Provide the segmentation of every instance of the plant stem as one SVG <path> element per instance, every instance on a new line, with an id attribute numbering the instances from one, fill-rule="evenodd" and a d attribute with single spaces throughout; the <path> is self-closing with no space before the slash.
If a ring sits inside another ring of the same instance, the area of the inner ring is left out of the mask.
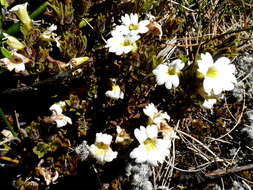
<path id="1" fill-rule="evenodd" d="M 14 137 L 17 137 L 17 133 L 15 132 L 13 128 L 10 124 L 6 118 L 2 109 L 1 108 L 0 106 L 0 124 L 1 124 L 6 127 L 7 127 L 8 130 L 10 130 Z"/>
<path id="2" fill-rule="evenodd" d="M 0 5 L 0 46 L 2 44 L 1 40 L 3 37 L 2 31 L 3 23 L 3 17 L 1 9 L 2 9 L 2 5 Z"/>
<path id="3" fill-rule="evenodd" d="M 3 26 L 3 16 L 1 10 L 2 6 L 0 4 L 0 34 Z"/>

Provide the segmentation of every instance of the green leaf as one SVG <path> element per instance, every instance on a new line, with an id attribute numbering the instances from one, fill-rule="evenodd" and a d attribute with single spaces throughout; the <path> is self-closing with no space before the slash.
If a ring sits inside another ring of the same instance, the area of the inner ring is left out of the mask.
<path id="1" fill-rule="evenodd" d="M 80 22 L 79 24 L 79 28 L 83 28 L 84 27 L 88 24 L 90 25 L 89 22 L 93 20 L 92 18 L 83 18 Z M 93 26 L 91 26 L 91 27 L 92 27 Z"/>
<path id="2" fill-rule="evenodd" d="M 7 58 L 11 58 L 12 56 L 11 52 L 5 48 L 3 47 L 1 47 L 0 50 L 1 50 L 1 54 L 5 57 Z"/>
<path id="3" fill-rule="evenodd" d="M 42 158 L 47 152 L 51 150 L 51 148 L 49 144 L 43 143 L 39 143 L 38 145 L 33 148 L 34 155 L 35 154 L 39 157 L 37 158 Z"/>

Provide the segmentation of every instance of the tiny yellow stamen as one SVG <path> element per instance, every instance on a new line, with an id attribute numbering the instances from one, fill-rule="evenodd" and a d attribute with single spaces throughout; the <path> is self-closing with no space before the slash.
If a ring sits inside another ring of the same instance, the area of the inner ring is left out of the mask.
<path id="1" fill-rule="evenodd" d="M 99 148 L 97 149 L 95 154 L 98 155 L 105 155 L 105 154 L 107 151 L 109 147 L 109 146 L 105 144 L 102 142 L 98 142 L 97 144 L 96 142 L 96 146 Z"/>
<path id="2" fill-rule="evenodd" d="M 117 85 L 113 85 L 112 87 L 112 91 L 116 92 L 119 91 L 120 91 L 120 87 Z"/>
<path id="3" fill-rule="evenodd" d="M 108 145 L 102 142 L 97 142 L 96 145 L 99 149 L 102 149 L 107 150 L 108 149 Z"/>
<path id="4" fill-rule="evenodd" d="M 173 68 L 169 68 L 167 72 L 168 75 L 176 75 L 176 73 L 177 73 L 175 68 L 171 67 Z"/>
<path id="5" fill-rule="evenodd" d="M 131 24 L 130 26 L 129 24 L 129 30 L 137 30 L 138 29 L 138 25 Z"/>
<path id="6" fill-rule="evenodd" d="M 155 139 L 149 138 L 148 138 L 144 141 L 144 145 L 147 152 L 149 152 L 155 149 L 156 148 Z"/>
<path id="7" fill-rule="evenodd" d="M 211 78 L 213 78 L 217 77 L 218 73 L 217 69 L 214 67 L 210 67 L 207 72 L 206 76 L 207 76 Z"/>
<path id="8" fill-rule="evenodd" d="M 124 46 L 130 46 L 131 44 L 131 43 L 129 40 L 125 40 L 124 42 L 119 45 Z"/>

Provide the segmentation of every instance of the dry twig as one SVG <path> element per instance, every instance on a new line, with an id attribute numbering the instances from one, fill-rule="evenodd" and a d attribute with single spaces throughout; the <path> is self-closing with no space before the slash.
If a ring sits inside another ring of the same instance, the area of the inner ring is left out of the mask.
<path id="1" fill-rule="evenodd" d="M 228 169 L 217 169 L 217 170 L 206 173 L 205 176 L 210 177 L 216 177 L 225 175 L 233 173 L 241 172 L 241 171 L 253 169 L 253 164 L 248 164 L 250 165 L 246 165 L 232 168 Z"/>

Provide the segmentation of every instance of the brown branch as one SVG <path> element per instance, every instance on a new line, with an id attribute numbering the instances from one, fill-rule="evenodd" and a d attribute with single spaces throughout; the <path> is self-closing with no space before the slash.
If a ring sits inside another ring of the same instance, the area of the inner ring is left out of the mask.
<path id="1" fill-rule="evenodd" d="M 55 59 L 48 55 L 46 58 L 49 62 L 60 65 L 62 64 L 62 65 L 66 64 L 66 63 Z"/>
<path id="2" fill-rule="evenodd" d="M 20 94 L 25 94 L 33 92 L 39 92 L 40 89 L 45 88 L 49 88 L 55 85 L 60 84 L 65 85 L 70 83 L 74 77 L 72 74 L 73 74 L 73 72 L 80 68 L 81 68 L 88 63 L 92 62 L 94 60 L 90 59 L 89 61 L 79 65 L 63 73 L 58 74 L 49 78 L 35 83 L 29 86 L 25 86 L 16 88 L 7 89 L 2 92 L 0 92 L 0 98 L 4 97 L 22 95 Z M 55 60 L 55 61 L 59 62 L 56 60 Z"/>
<path id="3" fill-rule="evenodd" d="M 216 177 L 225 175 L 233 173 L 241 172 L 241 171 L 253 169 L 253 164 L 248 164 L 250 165 L 246 165 L 232 168 L 228 169 L 219 169 L 206 173 L 205 176 L 210 177 Z"/>
<path id="4" fill-rule="evenodd" d="M 202 46 L 210 42 L 211 41 L 221 38 L 227 35 L 232 35 L 230 34 L 238 33 L 242 32 L 251 31 L 253 30 L 253 26 L 251 26 L 247 28 L 243 28 L 235 30 L 228 31 L 222 34 L 216 36 L 208 40 L 201 43 L 200 46 Z"/>

